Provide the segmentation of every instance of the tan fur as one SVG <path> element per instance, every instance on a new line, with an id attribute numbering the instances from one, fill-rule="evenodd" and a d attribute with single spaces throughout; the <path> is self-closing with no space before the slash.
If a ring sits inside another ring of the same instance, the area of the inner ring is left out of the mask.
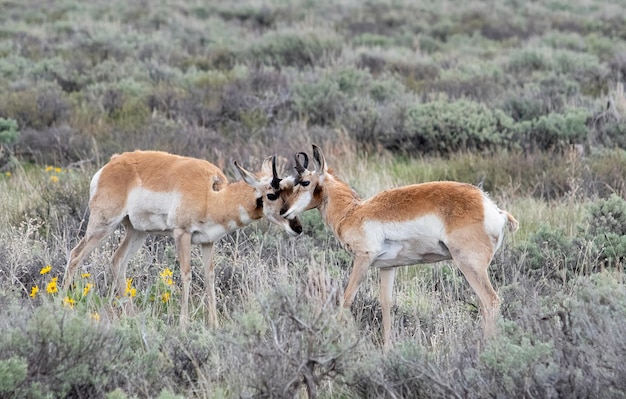
<path id="1" fill-rule="evenodd" d="M 335 175 L 327 166 L 321 150 L 315 144 L 313 148 L 316 162 L 316 171 L 302 170 L 298 177 L 299 184 L 283 207 L 283 215 L 289 218 L 297 215 L 304 210 L 318 208 L 325 222 L 333 231 L 341 243 L 354 254 L 353 268 L 344 295 L 344 306 L 350 306 L 369 267 L 373 265 L 381 268 L 381 302 L 383 310 L 384 344 L 388 347 L 390 340 L 391 318 L 390 314 L 392 290 L 396 267 L 419 263 L 430 263 L 450 259 L 454 261 L 480 299 L 486 337 L 493 334 L 500 301 L 489 280 L 487 269 L 501 240 L 503 227 L 508 224 L 511 231 L 518 229 L 518 222 L 509 212 L 498 209 L 479 188 L 468 184 L 455 182 L 434 182 L 411 185 L 384 191 L 363 202 L 349 186 Z"/>
<path id="2" fill-rule="evenodd" d="M 127 232 L 112 260 L 112 271 L 119 295 L 123 297 L 126 285 L 125 272 L 128 260 L 141 246 L 147 233 L 167 234 L 174 237 L 181 269 L 181 277 L 183 285 L 180 322 L 184 324 L 188 318 L 188 301 L 191 278 L 190 253 L 192 244 L 201 244 L 206 283 L 206 295 L 208 299 L 207 314 L 210 324 L 217 325 L 214 284 L 213 243 L 226 234 L 264 216 L 283 227 L 292 234 L 299 234 L 290 227 L 298 227 L 300 222 L 291 223 L 280 216 L 280 210 L 284 201 L 291 193 L 292 187 L 287 187 L 275 201 L 263 200 L 264 207 L 258 207 L 259 200 L 269 193 L 276 193 L 269 184 L 272 179 L 270 157 L 265 162 L 260 177 L 247 171 L 236 164 L 246 181 L 229 182 L 221 170 L 207 161 L 154 151 L 136 151 L 116 155 L 93 177 L 90 190 L 90 217 L 85 236 L 71 252 L 64 278 L 63 287 L 67 290 L 79 265 L 100 242 L 114 231 L 121 222 Z"/>

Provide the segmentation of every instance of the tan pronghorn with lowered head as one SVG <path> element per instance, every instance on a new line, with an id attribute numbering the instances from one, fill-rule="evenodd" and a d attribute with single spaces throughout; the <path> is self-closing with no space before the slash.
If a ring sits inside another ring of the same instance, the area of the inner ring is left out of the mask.
<path id="1" fill-rule="evenodd" d="M 384 345 L 388 348 L 390 340 L 391 318 L 390 312 L 393 284 L 397 267 L 416 264 L 453 260 L 478 296 L 484 323 L 484 336 L 493 335 L 500 301 L 490 281 L 487 270 L 495 252 L 502 243 L 504 229 L 507 224 L 512 232 L 518 229 L 518 222 L 511 214 L 498 208 L 481 189 L 471 185 L 455 182 L 433 182 L 406 186 L 384 191 L 366 200 L 361 200 L 349 186 L 337 177 L 327 165 L 321 149 L 313 144 L 315 171 L 306 170 L 307 157 L 304 153 L 296 154 L 296 179 L 292 196 L 287 199 L 282 210 L 284 218 L 293 218 L 308 209 L 317 208 L 328 226 L 346 249 L 354 254 L 353 268 L 344 295 L 344 306 L 349 308 L 355 297 L 358 288 L 370 266 L 380 268 L 380 296 L 383 314 Z M 299 158 L 301 154 L 305 155 L 305 166 L 300 163 Z"/>
<path id="2" fill-rule="evenodd" d="M 191 277 L 191 244 L 200 244 L 205 272 L 208 320 L 211 325 L 217 325 L 214 281 L 215 277 L 213 259 L 215 242 L 227 234 L 265 216 L 272 222 L 279 225 L 294 237 L 303 231 L 299 220 L 286 219 L 279 214 L 285 199 L 292 193 L 294 176 L 281 180 L 276 173 L 275 157 L 266 158 L 259 176 L 251 173 L 235 163 L 244 180 L 230 183 L 223 172 L 213 164 L 203 160 L 154 151 L 135 151 L 112 156 L 111 160 L 93 176 L 90 186 L 90 216 L 85 236 L 71 252 L 63 281 L 63 289 L 68 289 L 78 266 L 104 238 L 108 236 L 121 224 L 125 227 L 125 235 L 113 257 L 111 268 L 119 295 L 124 296 L 126 285 L 125 274 L 128 260 L 142 245 L 147 234 L 163 234 L 173 236 L 181 269 L 182 295 L 180 323 L 185 324 L 188 319 L 188 306 Z"/>

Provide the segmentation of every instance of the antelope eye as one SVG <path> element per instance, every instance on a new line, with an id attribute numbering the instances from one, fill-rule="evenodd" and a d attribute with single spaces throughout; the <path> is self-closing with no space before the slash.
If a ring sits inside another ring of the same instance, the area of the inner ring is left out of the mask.
<path id="1" fill-rule="evenodd" d="M 267 196 L 268 200 L 273 201 L 277 200 L 278 199 L 278 195 L 277 195 L 273 193 L 268 193 Z"/>
<path id="2" fill-rule="evenodd" d="M 304 188 L 305 187 L 309 185 L 310 183 L 310 181 L 302 181 L 301 184 Z"/>

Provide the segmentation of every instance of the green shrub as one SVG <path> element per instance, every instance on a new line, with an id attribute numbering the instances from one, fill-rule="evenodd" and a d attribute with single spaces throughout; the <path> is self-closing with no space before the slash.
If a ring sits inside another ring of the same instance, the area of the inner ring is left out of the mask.
<path id="1" fill-rule="evenodd" d="M 465 100 L 460 100 L 455 102 L 437 101 L 410 106 L 407 110 L 403 134 L 385 138 L 386 147 L 394 149 L 402 149 L 408 152 L 432 153 L 447 154 L 460 150 L 482 150 L 494 147 L 498 145 L 507 145 L 512 125 L 512 120 L 500 110 L 493 110 L 482 104 Z"/>
<path id="2" fill-rule="evenodd" d="M 626 150 L 626 120 L 610 120 L 604 123 L 594 126 L 596 133 L 595 140 L 600 144 L 606 147 L 618 147 Z"/>
<path id="3" fill-rule="evenodd" d="M 501 101 L 499 107 L 509 114 L 516 121 L 530 121 L 552 113 L 563 113 L 566 104 L 570 103 L 572 99 L 580 95 L 580 84 L 576 81 L 563 76 L 547 75 L 536 81 L 529 82 L 522 88 L 513 89 L 506 92 Z"/>
<path id="4" fill-rule="evenodd" d="M 3 334 L 0 338 L 0 351 L 2 358 L 12 359 L 15 367 L 12 371 L 13 380 L 10 386 L 3 386 L 4 392 L 14 398 L 60 397 L 77 396 L 102 397 L 103 391 L 111 381 L 113 365 L 119 360 L 123 350 L 123 344 L 108 328 L 98 325 L 86 315 L 71 315 L 62 310 L 51 305 L 46 305 L 35 310 L 30 318 L 21 317 L 17 321 L 12 314 L 15 324 L 3 326 Z M 27 375 L 20 376 L 20 370 L 27 367 Z M 4 316 L 8 316 L 5 310 Z"/>
<path id="5" fill-rule="evenodd" d="M 488 385 L 491 395 L 503 395 L 503 397 L 518 397 L 523 392 L 530 392 L 534 395 L 544 397 L 551 389 L 548 384 L 554 377 L 557 367 L 552 361 L 554 349 L 552 342 L 542 342 L 540 338 L 530 333 L 526 333 L 515 324 L 509 322 L 504 325 L 508 333 L 500 335 L 488 344 L 485 349 L 480 355 L 480 362 L 478 367 L 480 378 L 488 378 Z M 470 377 L 471 382 L 473 373 L 466 371 L 466 376 Z"/>
<path id="6" fill-rule="evenodd" d="M 21 129 L 29 128 L 39 129 L 52 126 L 66 121 L 70 113 L 70 107 L 69 102 L 66 96 L 56 84 L 50 84 L 45 83 L 31 86 L 23 90 L 17 90 L 7 93 L 0 97 L 0 114 L 7 118 L 13 119 L 17 122 Z"/>
<path id="7" fill-rule="evenodd" d="M 327 77 L 323 77 L 319 81 L 310 83 L 305 82 L 294 85 L 294 108 L 301 118 L 305 118 L 310 124 L 333 124 L 341 114 L 347 100 L 344 93 L 341 91 L 339 83 L 334 79 Z"/>
<path id="8" fill-rule="evenodd" d="M 393 78 L 380 78 L 372 81 L 369 87 L 369 95 L 374 101 L 379 102 L 384 102 L 393 100 L 402 97 L 406 92 L 406 91 L 402 84 L 397 80 Z"/>
<path id="9" fill-rule="evenodd" d="M 261 311 L 250 310 L 236 317 L 237 321 L 229 333 L 229 341 L 233 343 L 231 357 L 233 363 L 229 364 L 227 370 L 231 383 L 238 380 L 239 395 L 244 396 L 255 395 L 261 397 L 292 397 L 305 388 L 309 398 L 315 398 L 323 387 L 325 382 L 337 379 L 356 358 L 356 348 L 360 341 L 357 335 L 338 318 L 341 311 L 335 304 L 304 292 L 297 293 L 290 289 L 282 289 L 261 302 Z"/>
<path id="10" fill-rule="evenodd" d="M 449 99 L 466 99 L 485 103 L 491 98 L 498 96 L 503 90 L 502 85 L 498 83 L 498 72 L 492 75 L 488 74 L 475 74 L 462 72 L 460 73 L 446 74 L 446 76 L 440 76 L 434 81 L 425 80 L 422 85 L 413 88 L 420 92 L 425 92 L 444 93 Z M 407 85 L 412 86 L 408 82 Z"/>
<path id="11" fill-rule="evenodd" d="M 7 119 L 0 117 L 0 145 L 10 145 L 14 143 L 17 139 L 19 135 L 18 126 L 17 121 L 11 119 Z"/>
<path id="12" fill-rule="evenodd" d="M 515 92 L 509 94 L 500 107 L 504 111 L 513 118 L 513 120 L 517 122 L 522 121 L 528 121 L 537 119 L 545 113 L 544 104 L 543 100 L 532 95 L 530 95 L 523 93 Z"/>
<path id="13" fill-rule="evenodd" d="M 369 33 L 364 33 L 358 36 L 353 39 L 353 43 L 356 45 L 371 47 L 380 47 L 384 48 L 390 46 L 392 43 L 392 39 L 386 36 L 377 34 Z"/>
<path id="14" fill-rule="evenodd" d="M 585 224 L 578 228 L 593 242 L 599 261 L 611 265 L 622 265 L 626 258 L 626 200 L 614 194 L 607 199 L 601 199 L 588 206 L 589 215 Z"/>
<path id="15" fill-rule="evenodd" d="M 336 57 L 341 53 L 342 45 L 338 38 L 325 32 L 319 31 L 311 31 L 289 30 L 276 33 L 269 33 L 263 36 L 249 51 L 252 58 L 257 61 L 263 64 L 279 67 L 292 66 L 300 68 L 308 67 L 325 64 L 325 60 L 330 57 Z"/>
<path id="16" fill-rule="evenodd" d="M 16 392 L 21 384 L 23 383 L 27 376 L 28 366 L 26 359 L 22 357 L 11 357 L 11 358 L 0 360 L 0 394 L 10 394 Z"/>
<path id="17" fill-rule="evenodd" d="M 553 228 L 544 224 L 534 233 L 529 237 L 528 241 L 522 244 L 520 249 L 523 253 L 524 264 L 528 275 L 540 278 L 545 277 L 562 281 L 566 281 L 576 275 L 579 271 L 579 251 L 574 240 L 566 235 L 562 229 L 558 228 Z"/>
<path id="18" fill-rule="evenodd" d="M 562 149 L 569 144 L 577 144 L 584 143 L 588 135 L 587 120 L 590 116 L 587 110 L 581 109 L 573 109 L 562 113 L 552 113 L 538 118 L 531 121 L 524 121 L 516 125 L 516 129 L 520 132 L 520 140 L 524 146 L 529 145 L 531 149 L 544 150 Z"/>
<path id="19" fill-rule="evenodd" d="M 532 49 L 533 50 L 524 49 L 512 53 L 510 56 L 507 67 L 509 72 L 516 73 L 530 74 L 535 71 L 541 71 L 549 69 L 550 62 L 547 58 L 544 52 Z"/>

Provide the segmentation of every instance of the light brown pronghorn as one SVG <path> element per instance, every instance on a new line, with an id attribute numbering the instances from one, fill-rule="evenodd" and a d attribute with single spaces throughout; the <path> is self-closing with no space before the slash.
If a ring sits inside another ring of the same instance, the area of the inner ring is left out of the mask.
<path id="1" fill-rule="evenodd" d="M 483 191 L 472 185 L 455 182 L 433 182 L 406 186 L 384 191 L 366 200 L 361 200 L 352 189 L 328 168 L 321 149 L 313 144 L 313 152 L 316 166 L 314 172 L 306 169 L 306 154 L 300 153 L 296 157 L 297 176 L 292 196 L 284 203 L 283 216 L 291 219 L 307 209 L 317 208 L 328 226 L 347 250 L 354 254 L 353 267 L 344 295 L 344 306 L 349 308 L 355 297 L 358 288 L 370 266 L 380 267 L 380 296 L 383 314 L 384 345 L 388 348 L 390 340 L 391 318 L 390 312 L 393 284 L 397 267 L 423 263 L 432 263 L 445 260 L 453 260 L 476 293 L 480 302 L 486 337 L 495 332 L 495 320 L 499 312 L 499 299 L 489 279 L 487 270 L 495 252 L 502 243 L 504 226 L 508 224 L 511 231 L 517 230 L 518 222 L 511 214 L 498 208 Z M 301 164 L 298 157 L 305 154 L 305 166 Z"/>
<path id="2" fill-rule="evenodd" d="M 287 220 L 280 215 L 281 207 L 293 188 L 293 177 L 281 181 L 276 174 L 275 157 L 266 158 L 259 176 L 245 170 L 235 162 L 236 167 L 242 175 L 243 181 L 229 182 L 221 170 L 207 161 L 154 151 L 135 151 L 113 156 L 110 161 L 93 176 L 90 187 L 90 216 L 85 236 L 71 252 L 63 281 L 63 289 L 68 289 L 78 266 L 104 238 L 108 236 L 121 224 L 125 227 L 125 235 L 112 259 L 111 269 L 120 297 L 125 294 L 126 283 L 125 274 L 128 260 L 142 245 L 147 234 L 163 234 L 173 236 L 181 269 L 182 295 L 180 323 L 185 324 L 188 319 L 188 306 L 191 277 L 190 257 L 192 244 L 201 244 L 205 278 L 206 295 L 208 299 L 207 314 L 209 325 L 217 325 L 214 281 L 215 277 L 213 259 L 215 242 L 227 234 L 265 216 L 274 223 L 279 225 L 292 235 L 299 235 L 302 230 L 299 220 Z"/>

